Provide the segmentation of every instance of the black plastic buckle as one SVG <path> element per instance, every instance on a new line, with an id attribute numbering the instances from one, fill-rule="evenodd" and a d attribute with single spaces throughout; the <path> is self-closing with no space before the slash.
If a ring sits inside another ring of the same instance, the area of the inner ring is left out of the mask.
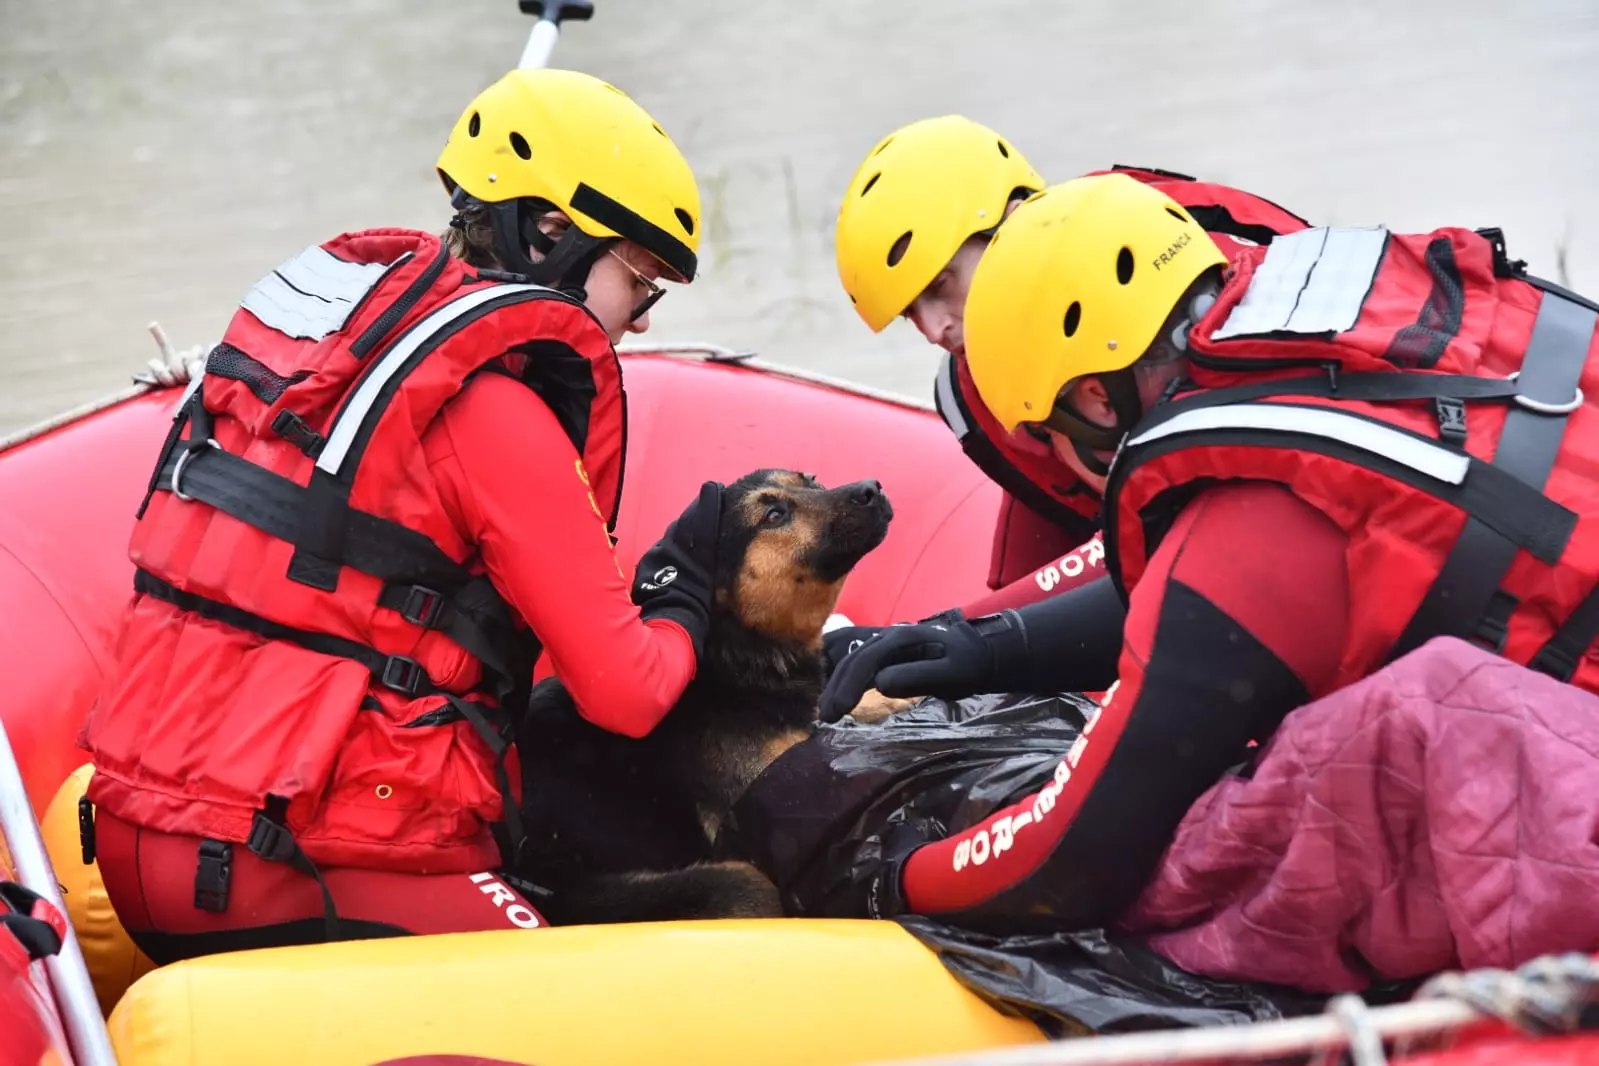
<path id="1" fill-rule="evenodd" d="M 201 841 L 194 885 L 194 906 L 198 909 L 216 913 L 226 912 L 229 898 L 231 878 L 232 844 L 220 841 L 207 839 Z"/>
<path id="2" fill-rule="evenodd" d="M 1461 400 L 1449 397 L 1436 397 L 1433 402 L 1438 423 L 1440 440 L 1460 448 L 1464 448 L 1467 438 L 1467 426 L 1465 405 Z"/>
<path id="3" fill-rule="evenodd" d="M 87 796 L 81 796 L 78 801 L 78 820 L 82 861 L 85 866 L 93 864 L 97 853 L 93 804 L 89 800 Z"/>
<path id="4" fill-rule="evenodd" d="M 388 687 L 408 696 L 415 697 L 420 691 L 427 679 L 426 673 L 418 662 L 405 656 L 391 655 L 386 659 L 380 679 L 381 683 Z"/>
<path id="5" fill-rule="evenodd" d="M 1507 246 L 1503 231 L 1497 227 L 1483 227 L 1475 230 L 1476 234 L 1489 242 L 1492 246 L 1493 258 L 1493 272 L 1496 277 L 1503 278 L 1519 277 L 1525 275 L 1528 263 L 1524 260 L 1511 260 L 1508 255 Z"/>
<path id="6" fill-rule="evenodd" d="M 445 598 L 440 592 L 424 586 L 416 585 L 408 589 L 405 602 L 400 612 L 401 616 L 408 621 L 426 628 L 433 628 L 442 613 L 445 603 Z"/>
<path id="7" fill-rule="evenodd" d="M 1521 603 L 1517 598 L 1500 589 L 1495 591 L 1483 616 L 1468 639 L 1495 654 L 1502 654 L 1508 637 L 1509 620 Z"/>
<path id="8" fill-rule="evenodd" d="M 271 430 L 280 437 L 292 444 L 308 457 L 314 459 L 319 456 L 325 444 L 325 438 L 319 433 L 312 429 L 294 412 L 284 409 L 275 416 L 271 424 Z"/>
<path id="9" fill-rule="evenodd" d="M 256 812 L 246 844 L 249 851 L 266 861 L 287 862 L 298 849 L 287 827 L 270 819 L 263 812 Z"/>
<path id="10" fill-rule="evenodd" d="M 1580 659 L 1574 658 L 1562 648 L 1547 646 L 1539 651 L 1528 665 L 1530 669 L 1543 673 L 1567 684 L 1580 665 Z"/>

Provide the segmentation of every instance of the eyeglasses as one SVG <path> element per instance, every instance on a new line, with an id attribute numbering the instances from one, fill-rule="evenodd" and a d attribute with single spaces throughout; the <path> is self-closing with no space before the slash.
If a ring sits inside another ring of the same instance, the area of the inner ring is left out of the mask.
<path id="1" fill-rule="evenodd" d="M 646 295 L 632 310 L 629 322 L 635 322 L 644 315 L 666 294 L 666 290 L 636 268 L 614 249 L 610 249 L 609 253 L 623 265 L 645 289 Z"/>

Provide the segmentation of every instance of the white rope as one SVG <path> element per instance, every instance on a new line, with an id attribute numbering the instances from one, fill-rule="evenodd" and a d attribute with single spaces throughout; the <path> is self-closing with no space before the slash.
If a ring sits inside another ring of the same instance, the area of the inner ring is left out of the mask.
<path id="1" fill-rule="evenodd" d="M 1599 961 L 1577 954 L 1537 958 L 1516 971 L 1486 970 L 1438 975 L 1422 987 L 1411 1002 L 1371 1009 L 1356 995 L 1334 996 L 1323 1015 L 1263 1023 L 1069 1039 L 987 1051 L 895 1061 L 894 1066 L 1149 1066 L 1160 1063 L 1206 1061 L 1254 1061 L 1327 1052 L 1322 1061 L 1333 1061 L 1346 1049 L 1356 1066 L 1381 1066 L 1389 1061 L 1382 1047 L 1391 1042 L 1402 1055 L 1419 1040 L 1430 1042 L 1484 1018 L 1498 1018 L 1534 1035 L 1575 1031 L 1585 1010 L 1599 1004 Z"/>
<path id="2" fill-rule="evenodd" d="M 147 327 L 160 349 L 160 354 L 149 359 L 144 370 L 134 376 L 134 381 L 146 384 L 152 387 L 183 387 L 203 369 L 207 355 L 213 346 L 197 345 L 179 350 L 173 348 L 159 323 L 153 320 Z"/>
<path id="3" fill-rule="evenodd" d="M 114 393 L 82 404 L 0 438 L 0 453 L 94 414 L 118 405 L 155 389 L 183 387 L 202 369 L 210 347 L 203 345 L 174 350 L 158 322 L 152 321 L 147 328 L 158 346 L 159 354 L 149 359 L 142 370 L 133 375 L 133 385 Z"/>

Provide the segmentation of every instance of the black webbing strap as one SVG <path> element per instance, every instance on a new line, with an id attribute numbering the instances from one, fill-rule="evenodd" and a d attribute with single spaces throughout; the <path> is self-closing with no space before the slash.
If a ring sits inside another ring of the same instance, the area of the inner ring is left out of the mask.
<path id="1" fill-rule="evenodd" d="M 135 571 L 135 589 L 197 615 L 273 639 L 286 640 L 315 652 L 351 659 L 367 667 L 379 683 L 413 698 L 430 695 L 443 695 L 451 712 L 468 722 L 490 751 L 495 761 L 497 784 L 502 797 L 502 820 L 492 827 L 506 865 L 514 865 L 525 838 L 520 812 L 511 788 L 506 759 L 512 740 L 512 724 L 505 713 L 436 687 L 418 662 L 403 656 L 387 655 L 357 641 L 285 626 L 239 608 L 180 590 L 140 568 Z M 429 714 L 427 724 L 442 724 L 444 716 Z M 251 838 L 259 828 L 259 816 Z"/>
<path id="2" fill-rule="evenodd" d="M 501 854 L 503 865 L 511 869 L 518 869 L 526 836 L 519 806 L 512 790 L 506 758 L 512 744 L 512 724 L 504 713 L 456 696 L 446 694 L 447 701 L 471 726 L 493 755 L 498 789 L 502 799 L 502 816 L 500 821 L 491 824 L 491 830 Z M 498 726 L 491 720 L 491 715 L 501 720 Z"/>
<path id="3" fill-rule="evenodd" d="M 313 467 L 307 486 L 299 492 L 294 532 L 287 539 L 296 546 L 286 574 L 289 579 L 324 591 L 336 591 L 341 567 L 350 554 L 348 544 L 356 512 L 348 504 L 349 486 L 319 467 Z"/>
<path id="4" fill-rule="evenodd" d="M 1207 407 L 1267 398 L 1297 396 L 1373 402 L 1395 402 L 1444 399 L 1467 401 L 1510 401 L 1525 391 L 1525 384 L 1517 380 L 1404 371 L 1339 373 L 1329 368 L 1322 374 L 1311 373 L 1256 383 L 1204 390 L 1190 397 L 1180 394 L 1156 409 L 1162 420 L 1194 407 Z M 1157 423 L 1149 422 L 1142 429 Z"/>
<path id="5" fill-rule="evenodd" d="M 143 569 L 136 569 L 134 581 L 135 590 L 205 618 L 272 639 L 288 641 L 314 652 L 354 660 L 367 668 L 379 683 L 412 698 L 446 693 L 434 684 L 417 661 L 404 656 L 386 654 L 359 642 L 329 634 L 303 630 L 277 623 L 249 611 L 181 590 Z"/>
<path id="6" fill-rule="evenodd" d="M 485 670 L 494 673 L 501 684 L 515 685 L 529 678 L 540 647 L 530 633 L 518 631 L 504 600 L 487 577 L 477 576 L 449 595 L 422 584 L 386 583 L 378 598 L 379 605 L 396 612 L 414 624 L 443 633 L 482 663 Z"/>
<path id="7" fill-rule="evenodd" d="M 135 515 L 136 519 L 142 518 L 154 493 L 168 487 L 170 483 L 170 475 L 165 472 L 176 463 L 173 454 L 181 443 L 186 453 L 206 446 L 214 431 L 214 420 L 204 405 L 203 376 L 194 381 L 175 411 L 167 434 L 164 440 L 144 495 Z M 192 424 L 195 428 L 186 442 L 182 437 L 183 430 Z"/>
<path id="8" fill-rule="evenodd" d="M 1565 682 L 1570 681 L 1588 648 L 1599 638 L 1599 584 L 1587 595 L 1551 638 L 1534 656 L 1528 666 Z"/>
<path id="9" fill-rule="evenodd" d="M 420 532 L 363 510 L 339 509 L 343 533 L 340 549 L 344 564 L 387 582 L 378 602 L 419 625 L 442 632 L 508 682 L 522 678 L 524 651 L 513 656 L 508 650 L 527 640 L 517 634 L 509 608 L 487 579 L 473 575 Z M 178 493 L 213 507 L 276 538 L 295 542 L 309 494 L 316 492 L 317 478 L 309 489 L 256 464 L 203 443 L 192 450 L 185 448 L 167 458 L 159 473 L 159 489 Z M 338 566 L 329 564 L 329 587 L 335 586 Z"/>
<path id="10" fill-rule="evenodd" d="M 216 447 L 201 447 L 177 468 L 185 453 L 172 456 L 162 467 L 158 488 L 203 502 L 278 539 L 293 543 L 308 490 L 291 480 Z M 439 583 L 449 591 L 469 581 L 472 575 L 421 533 L 366 511 L 348 510 L 349 524 L 345 564 L 386 581 L 407 581 L 424 584 Z"/>
<path id="11" fill-rule="evenodd" d="M 266 861 L 285 863 L 295 870 L 315 880 L 321 892 L 324 908 L 325 938 L 328 943 L 340 940 L 340 924 L 333 897 L 320 871 L 294 839 L 286 824 L 288 800 L 283 797 L 268 794 L 264 809 L 254 815 L 246 846 L 254 854 Z"/>
<path id="12" fill-rule="evenodd" d="M 1503 650 L 1510 615 L 1519 604 L 1499 587 L 1516 557 L 1517 545 L 1475 517 L 1468 518 L 1441 571 L 1389 655 L 1390 660 L 1403 656 L 1435 636 L 1450 635 L 1471 639 L 1497 653 Z M 1542 299 L 1518 380 L 1521 397 L 1559 410 L 1574 399 L 1596 323 L 1594 310 L 1548 292 Z M 1541 413 L 1519 402 L 1507 413 L 1492 466 L 1541 492 L 1554 465 L 1567 424 L 1567 413 Z"/>

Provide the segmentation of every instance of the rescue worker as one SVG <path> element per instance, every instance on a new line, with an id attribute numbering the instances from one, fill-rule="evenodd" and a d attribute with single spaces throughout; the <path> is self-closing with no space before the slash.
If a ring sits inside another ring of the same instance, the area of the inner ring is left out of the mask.
<path id="1" fill-rule="evenodd" d="M 1112 173 L 1052 186 L 1018 207 L 976 269 L 965 310 L 967 356 L 978 391 L 1002 427 L 1041 433 L 1064 464 L 1106 494 L 1108 576 L 1128 608 L 1120 647 L 1096 635 L 1093 585 L 1014 611 L 888 630 L 844 661 L 824 695 L 824 709 L 850 708 L 868 686 L 890 695 L 1114 689 L 1043 790 L 944 840 L 911 840 L 878 875 L 868 894 L 882 914 L 911 911 L 984 928 L 1102 926 L 1136 898 L 1189 806 L 1296 708 L 1359 680 L 1439 634 L 1460 637 L 1593 692 L 1599 689 L 1593 638 L 1599 633 L 1599 414 L 1593 399 L 1597 305 L 1525 273 L 1494 230 L 1447 229 L 1406 236 L 1381 229 L 1311 229 L 1227 256 L 1192 214 L 1157 188 Z"/>
<path id="2" fill-rule="evenodd" d="M 1001 221 L 1023 198 L 1044 188 L 1045 182 L 1008 138 L 967 117 L 952 114 L 920 120 L 896 129 L 880 140 L 858 167 L 843 198 L 837 220 L 835 247 L 840 280 L 856 311 L 869 328 L 879 333 L 898 316 L 910 320 L 928 341 L 947 351 L 936 380 L 935 405 L 970 459 L 1006 492 L 993 544 L 990 584 L 995 591 L 961 607 L 968 616 L 1026 604 L 1088 582 L 1103 573 L 1099 493 L 1053 455 L 1047 445 L 1027 434 L 1006 432 L 976 395 L 967 364 L 962 312 L 972 274 Z M 1154 185 L 1186 205 L 1218 242 L 1229 248 L 1268 243 L 1277 235 L 1303 229 L 1308 223 L 1274 204 L 1246 192 L 1167 171 L 1117 166 L 1113 169 Z M 869 626 L 830 633 L 828 644 L 835 658 L 851 643 L 877 632 Z M 1120 612 L 1115 602 L 1106 602 L 1113 619 Z"/>
<path id="3" fill-rule="evenodd" d="M 131 537 L 136 583 L 115 663 L 81 737 L 97 768 L 87 794 L 85 849 L 97 857 L 112 904 L 137 944 L 158 963 L 221 950 L 337 939 L 542 925 L 530 889 L 495 871 L 514 866 L 520 839 L 512 713 L 524 699 L 540 649 L 594 724 L 636 738 L 658 724 L 691 679 L 706 630 L 721 487 L 712 482 L 640 562 L 632 599 L 610 535 L 621 487 L 626 422 L 615 341 L 646 328 L 663 280 L 693 281 L 701 218 L 697 183 L 673 140 L 625 93 L 585 73 L 515 70 L 484 90 L 460 115 L 436 164 L 456 213 L 446 237 L 400 228 L 349 233 L 299 253 L 254 285 L 180 405 Z"/>

